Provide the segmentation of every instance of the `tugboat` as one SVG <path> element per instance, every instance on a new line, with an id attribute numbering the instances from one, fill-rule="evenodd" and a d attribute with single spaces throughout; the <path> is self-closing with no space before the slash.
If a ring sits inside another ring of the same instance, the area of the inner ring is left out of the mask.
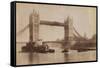
<path id="1" fill-rule="evenodd" d="M 36 45 L 36 43 L 34 42 L 32 43 L 30 42 L 26 44 L 27 45 L 22 47 L 22 52 L 31 52 L 44 53 L 54 53 L 56 51 L 54 49 L 50 49 L 48 45 L 45 43 L 44 43 L 41 45 Z"/>

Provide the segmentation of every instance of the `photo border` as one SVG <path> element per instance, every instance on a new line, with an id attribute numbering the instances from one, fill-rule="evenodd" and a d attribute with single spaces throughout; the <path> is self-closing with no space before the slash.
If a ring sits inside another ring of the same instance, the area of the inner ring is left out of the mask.
<path id="1" fill-rule="evenodd" d="M 74 63 L 80 63 L 93 62 L 97 62 L 98 60 L 98 6 L 84 5 L 69 4 L 65 4 L 51 3 L 37 2 L 32 2 L 20 1 L 13 1 L 10 3 L 11 9 L 10 7 L 11 12 L 10 15 L 11 13 L 10 17 L 11 21 L 10 25 L 11 23 L 10 28 L 11 26 L 10 30 L 11 30 L 10 34 L 11 32 L 10 37 L 10 45 L 11 43 L 10 50 L 10 54 L 11 52 L 10 57 L 10 65 L 14 67 L 28 66 L 35 66 L 46 65 L 50 65 L 63 64 L 67 64 L 71 63 L 69 64 Z M 66 6 L 70 6 L 83 7 L 87 7 L 96 8 L 96 60 L 92 61 L 82 61 L 72 62 L 68 62 L 60 63 L 62 62 L 58 63 L 53 63 L 39 64 L 34 64 L 20 65 L 16 65 L 16 3 L 20 3 L 33 4 L 38 4 L 51 5 L 55 5 Z"/>

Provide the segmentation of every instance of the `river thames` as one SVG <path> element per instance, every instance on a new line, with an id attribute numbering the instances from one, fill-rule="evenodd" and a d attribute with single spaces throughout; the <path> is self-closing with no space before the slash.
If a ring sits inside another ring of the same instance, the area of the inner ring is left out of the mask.
<path id="1" fill-rule="evenodd" d="M 16 47 L 16 58 L 17 60 L 16 61 L 17 65 L 21 65 L 36 64 L 41 64 L 56 63 L 60 63 L 69 62 L 73 62 L 88 61 L 95 61 L 96 59 L 96 51 L 94 50 L 91 51 L 77 52 L 77 50 L 71 50 L 71 51 L 67 53 L 63 53 L 62 50 L 63 50 L 60 44 L 51 45 L 53 44 L 49 45 L 51 49 L 55 49 L 55 52 L 53 53 L 34 53 L 36 52 L 32 53 L 25 53 L 21 52 L 21 47 L 26 45 L 24 44 L 17 44 Z"/>

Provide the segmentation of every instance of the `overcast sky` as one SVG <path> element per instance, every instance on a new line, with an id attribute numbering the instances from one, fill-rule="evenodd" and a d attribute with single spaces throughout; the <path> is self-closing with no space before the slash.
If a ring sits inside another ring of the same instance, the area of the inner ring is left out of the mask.
<path id="1" fill-rule="evenodd" d="M 40 20 L 56 21 L 63 23 L 64 23 L 64 20 L 68 17 L 66 16 L 71 16 L 73 20 L 73 24 L 76 30 L 77 30 L 83 37 L 85 32 L 88 38 L 91 38 L 96 32 L 96 8 L 90 7 L 81 7 L 71 6 L 67 6 L 51 5 L 35 4 L 31 4 L 17 3 L 17 9 L 16 11 L 17 15 L 16 19 L 17 23 L 16 22 L 17 28 L 17 32 L 24 28 L 28 23 L 29 25 L 29 16 L 32 12 L 34 8 L 35 10 L 35 11 L 39 12 L 40 18 Z M 63 27 L 47 26 L 40 26 L 40 32 L 39 37 L 44 40 L 56 40 L 57 38 L 62 39 L 64 36 L 64 32 Z M 29 36 L 28 29 L 25 32 L 19 36 L 16 37 L 19 38 L 21 40 L 27 41 Z"/>

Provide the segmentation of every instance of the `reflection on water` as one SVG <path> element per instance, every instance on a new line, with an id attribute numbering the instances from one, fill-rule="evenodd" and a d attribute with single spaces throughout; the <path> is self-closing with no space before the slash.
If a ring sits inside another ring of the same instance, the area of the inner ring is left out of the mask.
<path id="1" fill-rule="evenodd" d="M 31 53 L 29 53 L 29 62 L 32 63 L 33 61 L 33 54 Z"/>
<path id="2" fill-rule="evenodd" d="M 40 64 L 53 63 L 57 63 L 70 62 L 85 61 L 91 61 L 96 60 L 96 51 L 95 50 L 93 51 L 79 52 L 75 51 L 71 51 L 68 53 L 64 53 L 60 52 L 62 51 L 61 45 L 56 46 L 52 46 L 49 48 L 55 49 L 55 53 L 23 53 L 19 51 L 21 51 L 21 47 L 26 45 L 24 44 L 25 45 L 20 44 L 22 45 L 18 44 L 17 45 L 17 49 L 16 49 L 17 51 L 16 55 L 17 53 L 17 65 L 33 64 Z"/>

